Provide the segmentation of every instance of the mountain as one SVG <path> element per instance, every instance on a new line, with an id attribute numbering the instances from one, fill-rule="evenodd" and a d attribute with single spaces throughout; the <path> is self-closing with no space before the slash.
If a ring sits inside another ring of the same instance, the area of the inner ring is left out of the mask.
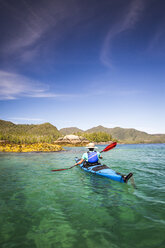
<path id="1" fill-rule="evenodd" d="M 130 128 L 122 128 L 118 127 L 112 128 L 107 128 L 100 125 L 84 131 L 76 127 L 63 128 L 59 130 L 56 127 L 49 123 L 45 123 L 36 125 L 32 124 L 15 124 L 9 121 L 0 120 L 0 140 L 7 140 L 14 143 L 25 142 L 25 143 L 46 142 L 50 143 L 56 140 L 61 134 L 66 135 L 76 133 L 89 134 L 97 132 L 103 132 L 111 135 L 113 139 L 116 139 L 121 142 L 126 143 L 165 143 L 165 134 L 153 134 L 153 135 Z"/>
<path id="2" fill-rule="evenodd" d="M 4 130 L 8 131 L 14 127 L 15 127 L 15 124 L 9 121 L 0 120 L 0 131 L 6 131 Z"/>
<path id="3" fill-rule="evenodd" d="M 0 120 L 0 140 L 6 140 L 17 143 L 25 141 L 25 143 L 44 142 L 51 142 L 55 140 L 61 135 L 57 128 L 51 124 L 49 123 L 45 123 L 36 125 L 32 124 L 14 124 L 14 123 L 2 120 Z"/>
<path id="4" fill-rule="evenodd" d="M 150 136 L 150 135 L 144 132 L 139 131 L 135 129 L 129 129 L 117 127 L 113 128 L 106 128 L 102 126 L 99 126 L 86 130 L 87 133 L 98 132 L 105 132 L 111 134 L 113 137 L 114 138 L 121 140 L 126 140 L 131 139 L 132 141 L 138 138 L 148 139 Z"/>
<path id="5" fill-rule="evenodd" d="M 103 132 L 107 133 L 111 135 L 112 135 L 113 139 L 116 139 L 121 142 L 128 143 L 165 143 L 165 134 L 154 134 L 152 135 L 145 132 L 139 131 L 135 129 L 131 128 L 122 128 L 118 127 L 112 128 L 107 128 L 100 125 L 96 127 L 94 127 L 85 131 L 82 132 L 87 133 Z M 72 133 L 72 129 L 68 128 L 65 128 L 65 132 L 67 132 L 67 134 L 71 134 Z M 77 128 L 73 129 L 76 130 L 76 129 Z"/>
<path id="6" fill-rule="evenodd" d="M 76 127 L 70 127 L 68 128 L 63 128 L 59 130 L 62 135 L 67 135 L 80 132 L 83 133 L 84 131 Z"/>
<path id="7" fill-rule="evenodd" d="M 100 132 L 102 132 L 111 133 L 109 132 L 110 128 L 108 128 L 104 127 L 100 125 L 96 127 L 94 127 L 85 131 L 87 133 Z"/>
<path id="8" fill-rule="evenodd" d="M 30 124 L 15 124 L 11 122 L 2 120 L 0 120 L 0 132 L 3 133 L 8 133 L 13 134 L 17 133 L 18 134 L 22 134 L 26 133 L 27 134 L 44 135 L 51 135 L 60 134 L 56 127 L 49 123 L 37 124 L 38 125 Z"/>
<path id="9" fill-rule="evenodd" d="M 29 133 L 39 135 L 53 135 L 57 136 L 55 135 L 59 136 L 60 134 L 60 133 L 56 127 L 49 123 L 42 123 L 44 124 L 33 125 L 33 127 L 29 129 Z"/>

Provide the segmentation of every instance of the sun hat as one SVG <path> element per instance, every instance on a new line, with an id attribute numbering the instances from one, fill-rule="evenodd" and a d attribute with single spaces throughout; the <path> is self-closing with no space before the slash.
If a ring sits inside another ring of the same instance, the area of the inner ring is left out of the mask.
<path id="1" fill-rule="evenodd" d="M 87 144 L 86 148 L 89 148 L 87 149 L 92 148 L 97 148 L 95 149 L 99 148 L 94 146 L 96 145 L 94 143 L 91 143 Z"/>

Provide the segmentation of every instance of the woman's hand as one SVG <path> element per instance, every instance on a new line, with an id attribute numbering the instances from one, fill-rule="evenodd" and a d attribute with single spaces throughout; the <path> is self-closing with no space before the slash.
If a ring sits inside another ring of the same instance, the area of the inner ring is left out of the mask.
<path id="1" fill-rule="evenodd" d="M 84 159 L 81 159 L 80 161 L 75 164 L 75 166 L 80 164 L 83 163 Z"/>

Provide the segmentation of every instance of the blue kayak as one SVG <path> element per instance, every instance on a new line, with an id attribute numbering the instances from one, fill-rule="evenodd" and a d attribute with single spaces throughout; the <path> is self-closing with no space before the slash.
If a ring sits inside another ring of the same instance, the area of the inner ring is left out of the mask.
<path id="1" fill-rule="evenodd" d="M 127 183 L 128 181 L 133 175 L 134 174 L 130 173 L 126 176 L 116 172 L 110 168 L 108 166 L 99 164 L 91 166 L 86 167 L 83 162 L 82 164 L 81 162 L 81 164 L 78 165 L 85 171 L 88 172 L 105 177 L 109 178 L 109 179 L 123 183 Z M 76 163 L 81 160 L 76 157 L 75 159 Z"/>

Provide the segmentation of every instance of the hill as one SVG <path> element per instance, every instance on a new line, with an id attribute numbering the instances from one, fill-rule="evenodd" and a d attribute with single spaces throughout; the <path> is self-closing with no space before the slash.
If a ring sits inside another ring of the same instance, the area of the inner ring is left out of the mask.
<path id="1" fill-rule="evenodd" d="M 49 123 L 45 123 L 36 125 L 32 124 L 31 125 L 27 124 L 15 124 L 9 121 L 0 120 L 0 140 L 8 141 L 14 143 L 24 143 L 28 144 L 31 143 L 44 142 L 51 143 L 53 142 L 62 135 L 74 134 L 75 133 L 85 136 L 87 139 L 97 141 L 98 138 L 103 141 L 107 141 L 110 137 L 113 139 L 117 140 L 122 143 L 165 143 L 165 134 L 154 134 L 152 135 L 145 132 L 142 132 L 138 130 L 130 128 L 122 128 L 118 127 L 112 128 L 107 128 L 100 125 L 84 131 L 76 127 L 63 128 L 59 131 L 56 127 Z"/>
<path id="2" fill-rule="evenodd" d="M 113 128 L 107 128 L 100 126 L 98 126 L 91 129 L 89 129 L 86 131 L 87 133 L 96 132 L 102 131 L 112 135 L 113 138 L 125 143 L 165 143 L 165 134 L 156 134 L 152 135 L 145 132 L 139 131 L 135 129 L 129 128 L 131 129 L 117 127 Z"/>
<path id="3" fill-rule="evenodd" d="M 137 139 L 145 139 L 145 140 L 149 139 L 151 135 L 148 134 L 144 132 L 139 131 L 135 129 L 126 129 L 118 127 L 112 128 L 107 128 L 100 126 L 98 126 L 91 129 L 89 129 L 85 132 L 89 133 L 103 131 L 110 134 L 115 138 L 119 140 L 128 140 L 135 141 Z"/>
<path id="4" fill-rule="evenodd" d="M 63 128 L 59 130 L 62 135 L 67 135 L 77 133 L 81 132 L 79 133 L 83 133 L 84 131 L 76 127 L 71 127 L 67 128 Z"/>
<path id="5" fill-rule="evenodd" d="M 87 133 L 100 132 L 102 132 L 111 133 L 109 132 L 110 128 L 108 128 L 104 127 L 100 125 L 96 127 L 94 127 L 85 131 Z"/>
<path id="6" fill-rule="evenodd" d="M 135 129 L 130 128 L 122 128 L 118 127 L 112 128 L 107 128 L 100 125 L 96 127 L 94 127 L 85 131 L 82 132 L 85 134 L 89 134 L 96 133 L 100 132 L 109 134 L 113 137 L 112 138 L 124 143 L 165 143 L 165 134 L 154 134 L 152 135 L 145 132 L 140 131 Z M 65 131 L 69 134 L 71 134 L 70 129 L 71 128 L 65 128 Z"/>
<path id="7" fill-rule="evenodd" d="M 49 123 L 45 123 L 36 125 L 32 124 L 14 124 L 14 123 L 2 120 L 0 120 L 0 140 L 4 140 L 15 143 L 26 143 L 45 142 L 52 142 L 57 139 L 60 135 L 60 133 L 56 127 Z"/>

